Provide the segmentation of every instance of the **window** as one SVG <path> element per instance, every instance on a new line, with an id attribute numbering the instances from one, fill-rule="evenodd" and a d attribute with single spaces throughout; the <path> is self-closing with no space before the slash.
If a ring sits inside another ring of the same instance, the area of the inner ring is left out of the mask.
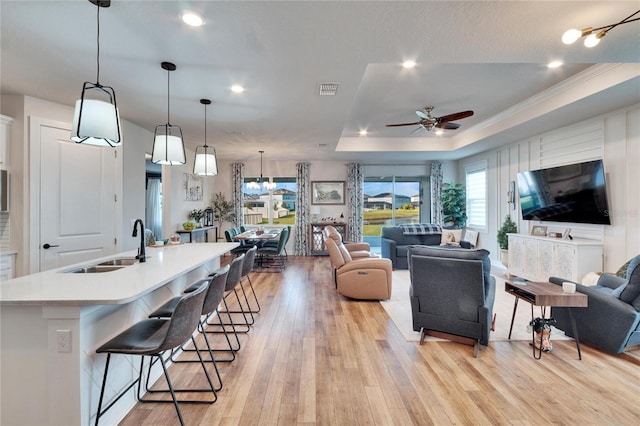
<path id="1" fill-rule="evenodd" d="M 364 199 L 363 212 L 364 227 L 363 231 L 364 241 L 369 243 L 372 248 L 380 247 L 380 237 L 381 227 L 387 225 L 395 225 L 403 223 L 418 223 L 422 220 L 426 221 L 422 207 L 422 192 L 424 187 L 429 188 L 427 177 L 411 177 L 385 176 L 383 177 L 366 177 L 364 181 Z"/>
<path id="2" fill-rule="evenodd" d="M 486 163 L 466 167 L 465 171 L 466 173 L 466 193 L 467 227 L 482 230 L 486 230 L 487 226 L 487 170 Z"/>
<path id="3" fill-rule="evenodd" d="M 282 225 L 293 225 L 295 221 L 297 182 L 295 177 L 264 177 L 261 183 L 257 177 L 245 177 L 243 184 L 243 206 L 244 224 L 249 225 L 279 224 Z M 275 186 L 272 189 L 265 188 L 264 183 L 270 183 Z"/>

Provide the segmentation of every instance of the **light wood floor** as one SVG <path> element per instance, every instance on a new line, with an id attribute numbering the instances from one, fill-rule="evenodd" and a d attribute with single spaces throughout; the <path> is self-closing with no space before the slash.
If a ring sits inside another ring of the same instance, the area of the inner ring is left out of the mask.
<path id="1" fill-rule="evenodd" d="M 250 334 L 241 337 L 242 347 L 234 363 L 220 364 L 224 386 L 216 403 L 209 405 L 181 404 L 187 425 L 302 425 L 348 425 L 371 424 L 387 425 L 514 424 L 522 425 L 559 424 L 595 424 L 640 425 L 640 350 L 617 356 L 605 354 L 586 345 L 582 346 L 583 361 L 578 360 L 574 340 L 554 341 L 553 352 L 533 360 L 528 342 L 491 342 L 474 360 L 471 347 L 449 342 L 429 342 L 422 346 L 415 342 L 406 342 L 378 302 L 353 301 L 338 295 L 331 280 L 327 257 L 289 257 L 285 273 L 253 273 L 252 278 L 263 308 Z M 172 404 L 138 404 L 124 420 L 122 425 L 173 425 L 179 423 Z M 180 364 L 171 367 L 172 376 L 178 379 L 174 385 L 202 384 L 202 372 L 197 365 Z"/>

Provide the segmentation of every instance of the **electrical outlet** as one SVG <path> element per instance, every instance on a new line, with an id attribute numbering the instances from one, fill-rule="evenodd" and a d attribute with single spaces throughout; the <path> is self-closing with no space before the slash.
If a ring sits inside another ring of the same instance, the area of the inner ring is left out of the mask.
<path id="1" fill-rule="evenodd" d="M 66 353 L 71 352 L 71 330 L 56 330 L 57 336 L 57 352 L 62 353 Z"/>

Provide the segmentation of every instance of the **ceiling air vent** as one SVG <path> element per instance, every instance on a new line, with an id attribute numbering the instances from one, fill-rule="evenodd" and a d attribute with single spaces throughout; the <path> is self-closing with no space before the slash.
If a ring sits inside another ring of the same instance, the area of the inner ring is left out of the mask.
<path id="1" fill-rule="evenodd" d="M 322 96 L 331 96 L 336 95 L 338 88 L 340 83 L 334 82 L 324 82 L 326 83 L 321 83 L 319 87 L 319 95 Z"/>

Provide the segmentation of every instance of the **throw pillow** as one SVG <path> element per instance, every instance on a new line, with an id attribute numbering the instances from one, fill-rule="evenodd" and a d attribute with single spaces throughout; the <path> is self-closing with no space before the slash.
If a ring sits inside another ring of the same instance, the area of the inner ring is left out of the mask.
<path id="1" fill-rule="evenodd" d="M 462 234 L 463 229 L 452 230 L 446 229 L 442 229 L 441 244 L 439 245 L 444 246 L 448 245 L 455 246 L 459 246 Z"/>
<path id="2" fill-rule="evenodd" d="M 632 259 L 631 259 L 628 261 L 623 265 L 622 265 L 616 273 L 615 275 L 621 278 L 626 279 L 627 277 L 627 273 L 628 267 L 631 262 Z"/>

